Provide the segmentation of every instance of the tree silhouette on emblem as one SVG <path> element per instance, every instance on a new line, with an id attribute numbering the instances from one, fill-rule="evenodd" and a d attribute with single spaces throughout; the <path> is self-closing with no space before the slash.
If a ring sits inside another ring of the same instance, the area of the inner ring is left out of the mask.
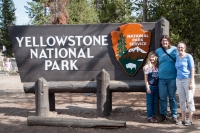
<path id="1" fill-rule="evenodd" d="M 120 36 L 120 39 L 118 41 L 118 47 L 117 45 L 118 50 L 117 51 L 120 57 L 127 51 L 126 44 L 126 36 L 125 38 L 121 32 L 119 36 Z"/>

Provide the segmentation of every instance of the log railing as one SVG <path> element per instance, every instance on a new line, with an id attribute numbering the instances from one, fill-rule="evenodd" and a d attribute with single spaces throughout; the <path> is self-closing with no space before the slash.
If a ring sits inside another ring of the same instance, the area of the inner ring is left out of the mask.
<path id="1" fill-rule="evenodd" d="M 72 93 L 96 93 L 97 95 L 97 117 L 105 117 L 110 115 L 110 110 L 112 110 L 112 92 L 145 92 L 145 86 L 144 81 L 140 80 L 136 81 L 112 81 L 111 82 L 109 73 L 104 70 L 102 70 L 97 76 L 97 81 L 69 81 L 51 82 L 47 82 L 44 78 L 40 78 L 34 83 L 24 83 L 24 92 L 27 93 L 35 93 L 36 111 L 36 115 L 39 116 L 47 116 L 49 110 L 51 111 L 55 111 L 55 93 L 67 93 L 65 92 Z"/>

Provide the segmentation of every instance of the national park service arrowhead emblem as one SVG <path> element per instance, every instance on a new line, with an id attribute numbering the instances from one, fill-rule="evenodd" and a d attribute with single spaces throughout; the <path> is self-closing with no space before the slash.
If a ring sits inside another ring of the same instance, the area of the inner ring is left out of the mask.
<path id="1" fill-rule="evenodd" d="M 151 32 L 142 30 L 142 25 L 137 23 L 128 23 L 130 24 L 126 24 L 119 27 L 120 30 L 118 31 L 112 31 L 111 34 L 112 41 L 112 45 L 114 52 L 115 56 L 117 60 L 123 68 L 127 74 L 131 76 L 135 75 L 138 70 L 142 65 L 145 58 L 146 58 L 148 51 L 149 53 L 149 49 L 151 38 Z"/>

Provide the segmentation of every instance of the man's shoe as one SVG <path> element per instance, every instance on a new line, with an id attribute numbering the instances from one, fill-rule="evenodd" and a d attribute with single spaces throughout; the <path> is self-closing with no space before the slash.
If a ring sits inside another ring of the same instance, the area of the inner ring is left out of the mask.
<path id="1" fill-rule="evenodd" d="M 162 115 L 162 119 L 160 120 L 164 121 L 162 122 L 167 121 L 168 118 L 166 117 L 168 116 Z"/>
<path id="2" fill-rule="evenodd" d="M 172 122 L 174 123 L 178 123 L 179 122 L 177 118 L 172 118 Z"/>

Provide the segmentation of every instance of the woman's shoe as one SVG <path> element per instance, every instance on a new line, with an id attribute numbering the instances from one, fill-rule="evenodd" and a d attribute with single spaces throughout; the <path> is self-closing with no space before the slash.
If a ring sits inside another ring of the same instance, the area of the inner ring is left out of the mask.
<path id="1" fill-rule="evenodd" d="M 180 125 L 183 124 L 184 126 L 185 122 L 186 121 L 180 121 L 176 123 L 176 125 Z"/>
<path id="2" fill-rule="evenodd" d="M 167 116 L 163 115 L 162 116 L 161 120 L 164 122 L 168 120 Z"/>
<path id="3" fill-rule="evenodd" d="M 177 118 L 172 118 L 172 122 L 174 123 L 178 123 L 179 122 Z"/>
<path id="4" fill-rule="evenodd" d="M 193 122 L 189 121 L 188 120 L 185 124 L 185 126 L 189 126 L 193 124 Z"/>

